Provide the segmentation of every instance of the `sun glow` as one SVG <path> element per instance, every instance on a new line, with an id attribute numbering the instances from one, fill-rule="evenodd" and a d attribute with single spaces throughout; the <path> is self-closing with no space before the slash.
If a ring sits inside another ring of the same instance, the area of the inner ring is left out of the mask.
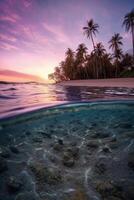
<path id="1" fill-rule="evenodd" d="M 99 34 L 95 42 L 102 41 L 106 49 L 108 48 L 107 43 L 113 33 L 113 31 L 120 32 L 124 39 L 124 50 L 128 50 L 128 48 L 131 44 L 131 34 L 126 35 L 123 31 L 117 19 L 122 19 L 125 13 L 126 13 L 133 7 L 132 1 L 128 0 L 123 2 L 120 0 L 118 2 L 114 0 L 107 3 L 105 1 L 91 0 L 65 1 L 59 0 L 55 1 L 35 0 L 30 1 L 28 0 L 6 0 L 0 2 L 0 69 L 7 69 L 24 73 L 26 73 L 38 76 L 44 79 L 48 79 L 48 74 L 53 72 L 55 67 L 64 59 L 65 51 L 69 48 L 76 50 L 79 43 L 85 43 L 88 48 L 89 54 L 92 49 L 92 45 L 83 35 L 82 28 L 87 20 L 93 18 L 100 24 L 101 30 L 101 34 Z"/>

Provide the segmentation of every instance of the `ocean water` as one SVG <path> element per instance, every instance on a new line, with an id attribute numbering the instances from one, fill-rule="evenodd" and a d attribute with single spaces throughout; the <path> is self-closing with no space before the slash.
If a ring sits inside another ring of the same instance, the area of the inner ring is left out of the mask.
<path id="1" fill-rule="evenodd" d="M 134 89 L 124 88 L 100 88 L 78 87 L 65 87 L 57 85 L 31 83 L 29 84 L 17 84 L 1 84 L 0 87 L 0 177 L 0 200 L 89 200 L 134 200 Z"/>
<path id="2" fill-rule="evenodd" d="M 15 83 L 13 84 L 0 84 L 0 118 L 2 118 L 15 115 L 21 113 L 26 112 L 44 107 L 66 103 L 79 101 L 80 102 L 87 101 L 91 101 L 103 99 L 109 100 L 112 99 L 134 99 L 134 89 L 126 88 L 99 88 L 91 87 L 93 88 L 85 87 L 81 87 L 61 86 L 52 84 L 26 83 L 21 84 Z"/>
<path id="3" fill-rule="evenodd" d="M 134 200 L 134 100 L 117 101 L 107 101 L 83 103 L 78 103 L 61 105 L 51 108 L 42 109 L 37 111 L 26 113 L 22 115 L 5 120 L 0 121 L 0 200 L 11 200 L 72 200 Z"/>

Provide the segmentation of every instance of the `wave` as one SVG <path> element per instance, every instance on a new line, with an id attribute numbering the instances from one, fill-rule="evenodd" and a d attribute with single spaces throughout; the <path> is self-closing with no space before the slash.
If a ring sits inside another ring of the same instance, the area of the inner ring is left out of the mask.
<path id="1" fill-rule="evenodd" d="M 129 98 L 134 99 L 134 89 L 122 88 L 105 88 L 83 87 L 73 87 L 71 86 L 65 87 L 57 85 L 43 83 L 43 84 L 38 83 L 34 82 L 24 83 L 9 83 L 5 82 L 5 84 L 1 84 L 0 87 L 0 116 L 13 115 L 19 112 L 22 113 L 26 110 L 28 111 L 39 107 L 50 106 L 54 104 L 61 104 L 66 102 L 70 102 L 81 101 L 79 102 L 87 101 L 103 99 L 127 99 Z"/>
<path id="2" fill-rule="evenodd" d="M 16 88 L 12 87 L 10 88 L 1 90 L 4 91 L 13 91 L 18 89 Z"/>
<path id="3" fill-rule="evenodd" d="M 3 100 L 8 99 L 16 99 L 16 97 L 10 96 L 0 95 L 0 99 L 2 100 L 3 98 Z"/>
<path id="4" fill-rule="evenodd" d="M 30 96 L 39 95 L 43 95 L 45 93 L 34 93 L 30 94 Z"/>

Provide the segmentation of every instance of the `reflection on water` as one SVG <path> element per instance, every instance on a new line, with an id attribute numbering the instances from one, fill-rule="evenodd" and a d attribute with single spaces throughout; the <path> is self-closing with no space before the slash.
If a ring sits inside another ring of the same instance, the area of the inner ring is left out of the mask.
<path id="1" fill-rule="evenodd" d="M 99 99 L 123 99 L 134 98 L 134 89 L 126 88 L 102 88 L 86 87 L 66 86 L 62 86 L 50 84 L 43 84 L 32 83 L 28 84 L 0 84 L 0 117 L 3 118 L 1 117 L 12 115 L 37 108 L 59 104 L 67 102 L 78 101 L 87 101 Z"/>

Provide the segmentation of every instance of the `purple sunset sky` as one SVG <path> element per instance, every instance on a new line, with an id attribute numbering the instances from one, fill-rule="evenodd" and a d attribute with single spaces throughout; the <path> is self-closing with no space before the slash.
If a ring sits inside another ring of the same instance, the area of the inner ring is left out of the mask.
<path id="1" fill-rule="evenodd" d="M 123 49 L 125 51 L 132 48 L 131 41 L 131 33 L 125 33 L 125 31 L 122 27 L 122 23 L 124 15 L 133 9 L 133 0 L 58 0 L 0 0 L 0 69 L 8 69 L 31 74 L 38 75 L 47 79 L 47 74 L 52 72 L 55 66 L 57 66 L 60 61 L 64 59 L 64 54 L 68 47 L 69 47 L 75 50 L 80 43 L 85 43 L 90 51 L 92 50 L 92 44 L 83 34 L 82 27 L 86 25 L 86 21 L 93 18 L 95 22 L 99 24 L 99 34 L 95 37 L 95 42 L 102 42 L 108 51 L 108 42 L 113 34 L 118 32 L 122 35 L 124 44 Z"/>

